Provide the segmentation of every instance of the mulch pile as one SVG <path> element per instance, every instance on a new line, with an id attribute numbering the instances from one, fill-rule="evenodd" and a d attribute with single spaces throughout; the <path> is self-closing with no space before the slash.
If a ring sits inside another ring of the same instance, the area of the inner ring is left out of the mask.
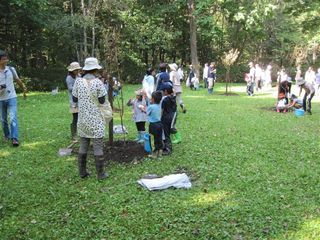
<path id="1" fill-rule="evenodd" d="M 144 158 L 148 156 L 144 149 L 144 145 L 138 143 L 134 141 L 129 141 L 117 140 L 119 141 L 114 141 L 112 146 L 110 146 L 108 141 L 105 143 L 104 150 L 105 161 L 108 162 L 115 161 L 113 162 L 124 163 L 136 163 L 140 161 Z M 77 146 L 78 147 L 73 147 L 72 152 L 74 155 L 78 154 L 79 147 Z M 93 153 L 92 146 L 90 146 L 89 154 L 90 158 L 93 158 Z"/>

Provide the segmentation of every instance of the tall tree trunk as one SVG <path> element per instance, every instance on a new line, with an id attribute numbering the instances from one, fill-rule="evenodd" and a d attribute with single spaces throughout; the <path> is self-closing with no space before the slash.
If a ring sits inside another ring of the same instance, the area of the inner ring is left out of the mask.
<path id="1" fill-rule="evenodd" d="M 196 75 L 199 79 L 199 66 L 197 50 L 197 26 L 195 14 L 195 8 L 196 8 L 195 4 L 195 0 L 188 0 L 189 17 L 190 23 L 190 42 L 191 56 L 191 60 L 192 64 L 194 67 Z"/>
<path id="2" fill-rule="evenodd" d="M 87 31 L 86 24 L 84 24 L 83 31 L 83 58 L 86 58 L 88 56 L 87 41 Z M 81 0 L 81 7 L 83 15 L 83 18 L 86 19 L 86 10 L 84 0 Z"/>
<path id="3" fill-rule="evenodd" d="M 71 17 L 71 22 L 73 31 L 75 31 L 75 26 L 73 16 L 74 18 L 74 10 L 73 1 L 70 1 L 70 5 L 71 15 L 72 19 Z M 81 62 L 80 55 L 78 48 L 78 45 L 76 40 L 74 44 L 74 45 L 77 57 L 77 61 L 80 62 Z"/>

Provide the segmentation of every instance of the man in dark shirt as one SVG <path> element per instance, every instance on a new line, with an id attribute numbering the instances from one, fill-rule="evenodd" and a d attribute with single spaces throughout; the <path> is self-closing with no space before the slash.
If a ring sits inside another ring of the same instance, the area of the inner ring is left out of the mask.
<path id="1" fill-rule="evenodd" d="M 161 89 L 163 84 L 165 84 L 166 82 L 170 82 L 172 85 L 172 82 L 170 81 L 170 77 L 168 73 L 166 72 L 167 68 L 167 64 L 165 63 L 161 63 L 159 66 L 160 73 L 157 75 L 156 86 L 156 91 L 162 90 Z"/>

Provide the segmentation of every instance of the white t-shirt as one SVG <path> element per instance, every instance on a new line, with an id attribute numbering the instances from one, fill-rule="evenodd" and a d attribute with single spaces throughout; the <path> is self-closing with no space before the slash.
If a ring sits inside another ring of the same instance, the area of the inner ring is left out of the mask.
<path id="1" fill-rule="evenodd" d="M 14 85 L 14 80 L 18 80 L 19 79 L 18 75 L 16 71 L 13 67 L 6 66 L 4 70 L 5 71 L 0 71 L 0 85 L 4 85 L 7 87 L 0 90 L 0 101 L 10 99 L 18 97 L 17 96 Z"/>

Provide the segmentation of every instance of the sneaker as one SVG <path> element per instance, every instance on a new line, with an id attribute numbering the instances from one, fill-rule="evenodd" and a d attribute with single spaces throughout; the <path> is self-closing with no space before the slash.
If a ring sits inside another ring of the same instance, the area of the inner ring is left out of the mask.
<path id="1" fill-rule="evenodd" d="M 186 108 L 183 108 L 183 113 L 185 114 L 187 112 Z"/>
<path id="2" fill-rule="evenodd" d="M 312 115 L 311 110 L 307 110 L 307 112 L 311 115 Z"/>
<path id="3" fill-rule="evenodd" d="M 19 145 L 19 143 L 17 139 L 13 139 L 12 142 L 13 147 L 18 147 Z"/>

